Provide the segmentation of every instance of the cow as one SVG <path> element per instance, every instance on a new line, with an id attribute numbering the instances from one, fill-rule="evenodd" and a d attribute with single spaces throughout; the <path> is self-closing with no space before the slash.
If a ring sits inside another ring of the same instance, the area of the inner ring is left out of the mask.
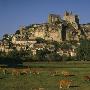
<path id="1" fill-rule="evenodd" d="M 89 81 L 90 81 L 90 76 L 84 76 L 84 80 Z"/>
<path id="2" fill-rule="evenodd" d="M 69 88 L 72 82 L 72 80 L 59 80 L 59 88 Z"/>
<path id="3" fill-rule="evenodd" d="M 32 69 L 32 74 L 37 75 L 41 74 L 40 73 L 40 72 L 34 69 L 33 71 Z"/>
<path id="4" fill-rule="evenodd" d="M 19 69 L 14 69 L 16 68 L 12 69 L 12 75 L 15 76 L 19 76 L 20 72 Z"/>
<path id="5" fill-rule="evenodd" d="M 28 68 L 24 68 L 26 69 L 22 69 L 20 73 L 22 75 L 28 75 L 26 74 L 30 73 L 30 69 Z"/>

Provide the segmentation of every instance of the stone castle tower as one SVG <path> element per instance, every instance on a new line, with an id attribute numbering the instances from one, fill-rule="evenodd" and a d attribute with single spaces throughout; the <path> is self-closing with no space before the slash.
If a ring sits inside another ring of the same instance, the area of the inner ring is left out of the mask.
<path id="1" fill-rule="evenodd" d="M 20 35 L 19 35 L 21 39 L 24 39 L 25 37 L 28 38 L 34 38 L 34 39 L 38 37 L 40 37 L 46 40 L 51 40 L 60 42 L 73 39 L 73 40 L 77 40 L 78 36 L 77 38 L 77 35 L 79 31 L 78 28 L 79 30 L 79 19 L 77 15 L 73 15 L 72 12 L 67 12 L 67 10 L 64 14 L 64 18 L 63 16 L 64 19 L 61 18 L 60 15 L 53 14 L 49 14 L 48 19 L 48 23 L 36 24 L 34 24 L 27 29 L 26 27 L 21 27 L 19 28 L 20 32 Z"/>
<path id="2" fill-rule="evenodd" d="M 53 14 L 49 14 L 48 19 L 48 23 L 51 23 L 49 24 L 56 22 L 61 21 L 61 19 L 60 15 Z"/>
<path id="3" fill-rule="evenodd" d="M 78 35 L 80 31 L 79 30 L 79 19 L 78 15 L 73 15 L 72 12 L 67 12 L 67 10 L 64 14 L 64 15 L 63 19 L 68 23 L 66 24 L 70 27 L 66 30 L 66 40 L 77 40 L 78 41 L 79 40 Z"/>
<path id="4" fill-rule="evenodd" d="M 72 24 L 75 29 L 78 29 L 79 27 L 79 19 L 78 15 L 73 15 L 72 12 L 67 12 L 67 10 L 64 14 L 64 15 L 63 19 L 69 23 Z"/>

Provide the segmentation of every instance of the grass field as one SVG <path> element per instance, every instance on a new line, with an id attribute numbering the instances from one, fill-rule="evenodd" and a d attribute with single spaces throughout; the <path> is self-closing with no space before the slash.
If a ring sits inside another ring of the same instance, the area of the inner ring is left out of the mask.
<path id="1" fill-rule="evenodd" d="M 12 68 L 7 68 L 7 72 L 9 73 L 4 74 L 2 73 L 4 72 L 0 71 L 0 90 L 40 90 L 37 88 L 44 88 L 41 90 L 90 90 L 90 82 L 84 80 L 84 76 L 86 76 L 86 75 L 90 76 L 90 62 L 45 62 L 47 63 L 43 62 L 38 62 L 34 63 L 29 63 L 31 64 L 26 63 L 23 65 L 27 65 L 29 66 L 31 71 L 35 70 L 39 72 L 39 74 L 28 73 L 27 75 L 22 75 L 14 76 L 11 74 Z M 59 89 L 59 86 L 58 81 L 63 79 L 72 80 L 71 87 L 68 89 Z M 72 76 L 66 77 L 60 73 L 63 71 L 67 71 L 75 75 L 76 76 Z M 52 73 L 55 72 L 56 70 L 58 74 L 54 76 L 52 76 Z"/>

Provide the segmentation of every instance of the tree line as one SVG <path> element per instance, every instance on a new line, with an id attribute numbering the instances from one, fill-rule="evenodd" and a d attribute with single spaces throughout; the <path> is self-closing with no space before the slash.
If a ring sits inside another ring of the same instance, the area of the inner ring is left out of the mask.
<path id="1" fill-rule="evenodd" d="M 76 53 L 78 54 L 74 57 L 70 57 L 72 56 L 67 57 L 64 55 L 65 56 L 61 56 L 57 53 L 55 52 L 57 51 L 59 47 L 70 48 L 70 44 L 68 47 L 66 44 L 63 44 L 61 47 L 57 42 L 53 42 L 54 46 L 55 44 L 55 49 L 54 51 L 50 51 L 46 48 L 42 50 L 37 50 L 35 55 L 34 56 L 31 50 L 26 50 L 25 52 L 22 48 L 20 51 L 14 50 L 10 52 L 6 53 L 4 52 L 0 52 L 0 64 L 9 64 L 7 65 L 22 64 L 24 62 L 30 62 L 45 61 L 75 61 L 75 60 L 79 61 L 83 60 L 84 61 L 90 61 L 90 40 L 82 39 L 80 40 L 80 44 L 76 49 Z"/>

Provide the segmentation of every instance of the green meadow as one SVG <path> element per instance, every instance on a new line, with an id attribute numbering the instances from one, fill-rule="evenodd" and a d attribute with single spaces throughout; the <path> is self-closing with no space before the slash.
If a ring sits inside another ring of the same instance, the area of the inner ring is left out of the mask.
<path id="1" fill-rule="evenodd" d="M 32 73 L 25 74 L 21 74 L 17 76 L 14 76 L 11 74 L 12 68 L 7 68 L 7 72 L 4 74 L 1 69 L 0 72 L 0 90 L 90 90 L 90 81 L 86 80 L 85 80 L 84 76 L 90 76 L 90 62 L 81 61 L 83 62 L 37 62 L 25 63 L 22 65 L 27 66 L 30 68 L 31 72 Z M 60 89 L 59 86 L 59 82 L 57 81 L 61 80 L 65 80 L 63 79 L 68 80 L 72 80 L 72 81 L 71 85 L 69 89 Z M 62 76 L 62 71 L 66 71 L 74 75 L 66 77 L 63 74 Z M 38 72 L 40 73 L 38 74 L 34 74 L 33 75 L 32 70 L 34 70 Z M 55 72 L 57 72 L 57 74 L 55 75 L 52 74 Z"/>

